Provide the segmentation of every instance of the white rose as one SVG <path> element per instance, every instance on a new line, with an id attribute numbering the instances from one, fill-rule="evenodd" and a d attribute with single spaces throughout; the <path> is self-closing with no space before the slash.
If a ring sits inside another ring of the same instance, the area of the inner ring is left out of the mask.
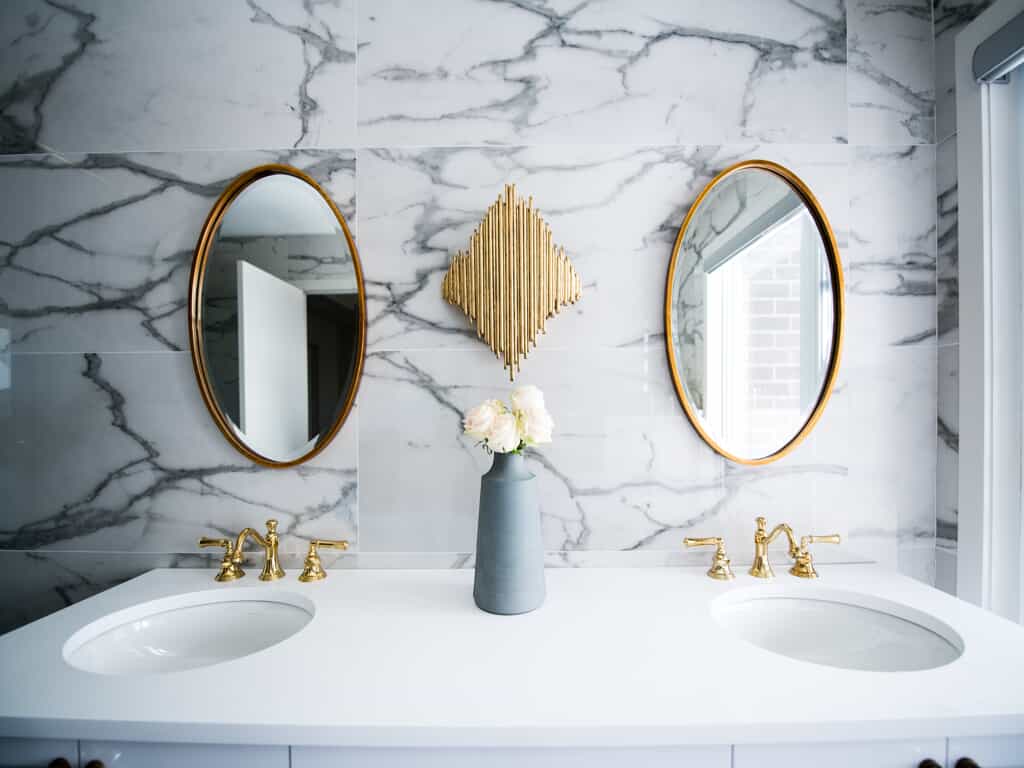
<path id="1" fill-rule="evenodd" d="M 534 385 L 525 385 L 514 390 L 511 394 L 512 409 L 526 412 L 545 409 L 544 397 L 542 391 Z"/>
<path id="2" fill-rule="evenodd" d="M 463 424 L 465 432 L 471 436 L 482 440 L 486 439 L 496 420 L 503 410 L 502 404 L 496 400 L 488 400 L 473 408 L 466 414 Z"/>
<path id="3" fill-rule="evenodd" d="M 552 433 L 554 426 L 551 416 L 544 408 L 527 410 L 521 414 L 524 437 L 528 443 L 533 444 L 550 443 L 552 439 Z"/>
<path id="4" fill-rule="evenodd" d="M 518 421 L 514 414 L 504 412 L 496 417 L 490 431 L 486 437 L 488 448 L 497 453 L 509 453 L 515 451 L 519 446 L 521 440 Z"/>

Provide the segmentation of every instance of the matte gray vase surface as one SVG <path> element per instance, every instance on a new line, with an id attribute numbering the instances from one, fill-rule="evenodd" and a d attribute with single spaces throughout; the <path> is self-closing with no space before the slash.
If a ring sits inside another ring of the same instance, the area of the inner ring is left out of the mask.
<path id="1" fill-rule="evenodd" d="M 478 607 L 487 612 L 506 615 L 526 613 L 539 607 L 545 598 L 544 555 L 540 516 L 535 477 L 527 468 L 522 455 L 494 453 L 492 468 L 482 477 L 477 536 L 474 589 L 474 599 Z"/>

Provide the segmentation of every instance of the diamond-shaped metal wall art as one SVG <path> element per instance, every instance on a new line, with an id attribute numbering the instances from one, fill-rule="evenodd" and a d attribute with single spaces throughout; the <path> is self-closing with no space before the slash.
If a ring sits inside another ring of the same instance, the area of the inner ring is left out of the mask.
<path id="1" fill-rule="evenodd" d="M 534 207 L 532 197 L 526 200 L 518 196 L 514 184 L 506 184 L 504 192 L 488 210 L 472 236 L 467 252 L 459 251 L 453 258 L 442 284 L 442 295 L 446 301 L 461 308 L 475 326 L 478 334 L 502 361 L 513 381 L 519 370 L 521 361 L 535 345 L 538 334 L 546 331 L 546 321 L 557 314 L 561 308 L 579 300 L 581 293 L 581 279 L 562 248 L 554 244 L 550 228 Z"/>

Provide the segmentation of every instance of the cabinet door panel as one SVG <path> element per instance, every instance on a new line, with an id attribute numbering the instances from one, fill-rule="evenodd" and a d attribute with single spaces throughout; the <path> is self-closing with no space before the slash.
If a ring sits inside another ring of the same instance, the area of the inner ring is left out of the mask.
<path id="1" fill-rule="evenodd" d="M 106 768 L 289 768 L 288 747 L 143 743 L 131 742 L 96 742 L 82 741 L 81 746 L 81 762 L 83 766 L 91 760 L 100 760 Z"/>
<path id="2" fill-rule="evenodd" d="M 949 739 L 949 764 L 950 768 L 962 757 L 972 758 L 981 768 L 1024 768 L 1024 735 L 1007 736 L 954 738 Z"/>
<path id="3" fill-rule="evenodd" d="M 730 768 L 730 746 L 725 746 L 675 748 L 530 749 L 520 748 L 494 749 L 413 749 L 315 748 L 293 747 L 291 768 L 524 768 L 637 768 Z"/>
<path id="4" fill-rule="evenodd" d="M 46 768 L 54 760 L 58 758 L 64 758 L 73 766 L 78 766 L 78 741 L 70 740 L 5 739 L 0 739 L 0 768 Z"/>
<path id="5" fill-rule="evenodd" d="M 916 768 L 925 758 L 931 758 L 941 765 L 945 762 L 946 748 L 945 738 L 913 741 L 860 742 L 761 745 L 736 745 L 733 768 L 820 768 L 824 766 L 831 768 Z"/>

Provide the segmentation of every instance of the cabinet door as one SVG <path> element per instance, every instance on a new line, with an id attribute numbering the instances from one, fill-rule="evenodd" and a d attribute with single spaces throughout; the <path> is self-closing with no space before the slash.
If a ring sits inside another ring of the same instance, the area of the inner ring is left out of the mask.
<path id="1" fill-rule="evenodd" d="M 47 768 L 54 759 L 63 758 L 74 768 L 78 767 L 78 742 L 73 740 L 56 740 L 10 739 L 0 739 L 0 768 Z"/>
<path id="2" fill-rule="evenodd" d="M 861 742 L 761 745 L 736 745 L 733 768 L 820 768 L 825 765 L 831 768 L 917 768 L 921 761 L 930 758 L 941 765 L 945 762 L 946 750 L 945 738 L 909 741 Z"/>
<path id="3" fill-rule="evenodd" d="M 949 764 L 950 768 L 961 758 L 970 758 L 982 768 L 1024 768 L 1024 735 L 1007 736 L 955 738 L 949 739 Z"/>
<path id="4" fill-rule="evenodd" d="M 107 768 L 289 768 L 288 747 L 143 743 L 131 742 L 96 742 L 82 741 L 81 746 L 81 764 L 86 765 L 89 761 L 98 760 Z"/>
<path id="5" fill-rule="evenodd" d="M 292 747 L 292 768 L 604 768 L 730 768 L 730 746 L 661 748 L 607 748 L 599 749 L 553 748 L 533 749 L 521 748 L 469 749 L 316 748 Z"/>

